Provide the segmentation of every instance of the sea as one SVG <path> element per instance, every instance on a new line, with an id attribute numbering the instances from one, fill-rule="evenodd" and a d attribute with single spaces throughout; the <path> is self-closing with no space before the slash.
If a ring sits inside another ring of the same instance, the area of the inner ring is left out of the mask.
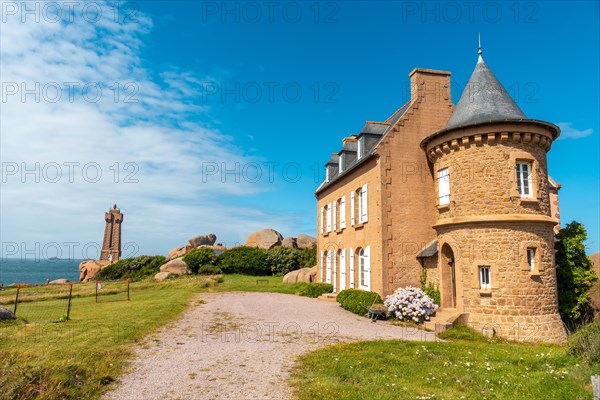
<path id="1" fill-rule="evenodd" d="M 0 284 L 7 286 L 14 283 L 31 284 L 37 284 L 44 283 L 48 280 L 50 281 L 63 278 L 73 282 L 79 281 L 79 270 L 78 272 L 79 263 L 84 260 L 66 259 L 43 259 L 37 260 L 33 259 L 7 258 L 2 257 L 0 260 Z"/>

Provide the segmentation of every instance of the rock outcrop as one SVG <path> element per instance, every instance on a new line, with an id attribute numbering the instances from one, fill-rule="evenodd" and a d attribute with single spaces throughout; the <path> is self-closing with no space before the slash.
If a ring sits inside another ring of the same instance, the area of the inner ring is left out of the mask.
<path id="1" fill-rule="evenodd" d="M 166 258 L 166 262 L 171 260 L 182 256 L 186 254 L 187 252 L 186 250 L 186 246 L 180 246 L 182 247 L 177 247 L 171 250 L 168 254 Z"/>
<path id="2" fill-rule="evenodd" d="M 294 249 L 298 248 L 296 238 L 291 237 L 287 237 L 283 239 L 281 243 L 281 246 L 284 247 L 294 248 Z"/>
<path id="3" fill-rule="evenodd" d="M 280 233 L 275 230 L 271 229 L 265 229 L 258 231 L 254 232 L 249 235 L 246 241 L 246 246 L 257 247 L 265 249 L 270 249 L 276 246 L 281 245 L 283 237 Z"/>
<path id="4" fill-rule="evenodd" d="M 88 260 L 80 263 L 79 267 L 80 279 L 81 282 L 87 282 L 91 279 L 101 270 L 111 263 L 107 260 Z"/>
<path id="5" fill-rule="evenodd" d="M 189 273 L 187 265 L 182 258 L 177 258 L 164 264 L 160 268 L 160 272 L 165 272 L 170 273 L 181 276 Z"/>
<path id="6" fill-rule="evenodd" d="M 166 272 L 161 272 L 157 273 L 154 277 L 155 280 L 160 282 L 168 278 L 173 274 L 170 272 L 164 271 Z"/>
<path id="7" fill-rule="evenodd" d="M 188 242 L 185 247 L 187 252 L 195 248 L 202 246 L 211 246 L 215 243 L 217 238 L 215 234 L 209 233 L 210 234 L 196 236 L 188 240 Z"/>
<path id="8" fill-rule="evenodd" d="M 296 239 L 297 247 L 301 249 L 311 248 L 312 246 L 316 245 L 317 241 L 314 237 L 304 234 L 300 234 Z"/>
<path id="9" fill-rule="evenodd" d="M 304 282 L 308 283 L 317 281 L 317 275 L 318 271 L 317 266 L 310 268 L 304 268 L 292 271 L 287 274 L 283 277 L 283 282 L 291 284 L 300 282 Z"/>
<path id="10" fill-rule="evenodd" d="M 6 308 L 2 306 L 0 306 L 0 321 L 16 319 L 15 318 L 13 314 L 13 313 Z"/>

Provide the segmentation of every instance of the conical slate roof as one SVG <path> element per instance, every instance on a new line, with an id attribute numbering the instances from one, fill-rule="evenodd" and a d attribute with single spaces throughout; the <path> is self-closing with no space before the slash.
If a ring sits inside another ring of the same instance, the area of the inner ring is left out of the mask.
<path id="1" fill-rule="evenodd" d="M 479 54 L 479 59 L 473 72 L 458 102 L 454 111 L 445 128 L 446 130 L 464 126 L 488 122 L 497 121 L 527 119 L 525 115 L 514 101 L 483 60 L 480 49 Z"/>

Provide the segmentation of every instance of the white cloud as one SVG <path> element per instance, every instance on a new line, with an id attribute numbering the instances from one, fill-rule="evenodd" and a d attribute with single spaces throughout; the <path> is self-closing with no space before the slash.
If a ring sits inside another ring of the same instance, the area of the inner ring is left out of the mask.
<path id="1" fill-rule="evenodd" d="M 103 232 L 103 213 L 116 201 L 125 214 L 124 241 L 139 243 L 141 253 L 158 254 L 182 244 L 192 235 L 213 232 L 229 244 L 242 241 L 251 230 L 270 227 L 292 234 L 294 222 L 290 218 L 257 208 L 236 206 L 235 197 L 255 195 L 273 189 L 266 183 L 236 182 L 230 177 L 223 183 L 218 173 L 206 180 L 202 166 L 225 164 L 230 166 L 262 161 L 247 155 L 235 145 L 235 139 L 216 130 L 207 128 L 202 122 L 210 123 L 210 116 L 206 109 L 195 104 L 200 85 L 209 78 L 175 69 L 154 74 L 145 68 L 141 55 L 144 37 L 152 29 L 152 20 L 138 13 L 135 23 L 118 23 L 107 10 L 97 23 L 86 22 L 76 8 L 73 21 L 56 23 L 45 21 L 20 23 L 20 15 L 8 16 L 0 32 L 2 97 L 0 122 L 2 166 L 1 217 L 2 242 L 33 243 L 100 242 Z M 39 164 L 40 178 L 31 173 L 22 177 L 23 167 L 32 168 Z M 102 96 L 96 101 L 90 101 L 97 83 L 102 89 Z M 98 182 L 89 182 L 95 175 L 94 165 L 100 166 L 102 175 Z M 63 89 L 61 100 L 53 101 L 56 86 Z M 52 184 L 57 165 L 61 167 L 62 177 Z M 22 98 L 22 88 L 35 91 L 40 99 L 31 93 Z M 68 86 L 79 83 L 70 100 Z M 130 172 L 137 183 L 122 182 Z M 91 84 L 87 99 L 80 88 Z M 78 163 L 70 173 L 65 163 Z M 7 175 L 7 171 L 16 166 L 17 174 Z M 85 175 L 81 167 L 85 165 L 91 166 Z M 133 102 L 124 101 L 128 95 Z"/>
<path id="2" fill-rule="evenodd" d="M 577 139 L 585 137 L 592 135 L 593 131 L 591 128 L 582 130 L 577 129 L 573 127 L 571 122 L 562 122 L 557 124 L 561 129 L 561 133 L 559 139 L 566 139 L 568 138 L 573 139 Z"/>

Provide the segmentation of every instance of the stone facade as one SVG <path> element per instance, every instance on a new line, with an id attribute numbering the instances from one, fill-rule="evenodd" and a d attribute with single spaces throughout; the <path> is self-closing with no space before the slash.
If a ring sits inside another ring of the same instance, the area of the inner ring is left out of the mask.
<path id="1" fill-rule="evenodd" d="M 107 260 L 111 262 L 118 262 L 121 256 L 121 227 L 123 220 L 123 215 L 115 203 L 114 207 L 105 213 L 105 221 L 106 223 L 102 247 L 100 256 L 100 260 Z"/>
<path id="2" fill-rule="evenodd" d="M 450 96 L 450 72 L 416 69 L 411 74 L 411 100 L 384 122 L 368 122 L 360 133 L 345 139 L 342 151 L 334 154 L 327 164 L 327 178 L 317 190 L 318 280 L 333 283 L 336 291 L 351 287 L 374 291 L 384 296 L 403 286 L 419 286 L 423 271 L 427 271 L 427 280 L 439 286 L 443 309 L 457 310 L 472 327 L 518 341 L 564 342 L 566 335 L 558 313 L 554 249 L 555 231 L 558 227 L 558 185 L 549 178 L 546 154 L 559 133 L 558 127 L 548 123 L 527 119 L 506 94 L 493 108 L 486 104 L 480 109 L 493 115 L 490 121 L 468 123 L 471 113 L 481 119 L 475 104 L 453 106 Z M 499 85 L 481 58 L 472 76 L 489 78 Z M 367 221 L 359 221 L 361 210 L 359 195 L 367 188 Z M 439 175 L 446 170 L 449 194 L 443 195 Z M 517 164 L 528 164 L 527 175 L 516 173 Z M 451 119 L 463 121 L 463 125 L 449 125 Z M 497 107 L 499 118 L 492 118 Z M 514 118 L 501 112 L 517 114 Z"/>

